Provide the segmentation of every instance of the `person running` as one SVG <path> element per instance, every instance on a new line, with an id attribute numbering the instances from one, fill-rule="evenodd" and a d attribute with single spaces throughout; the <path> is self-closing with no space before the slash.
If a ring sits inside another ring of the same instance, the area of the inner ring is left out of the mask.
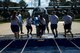
<path id="1" fill-rule="evenodd" d="M 49 20 L 49 16 L 50 15 L 46 14 L 44 16 L 46 23 L 46 27 L 48 34 L 49 32 L 49 26 L 48 28 Z"/>
<path id="2" fill-rule="evenodd" d="M 19 21 L 19 25 L 21 33 L 21 34 L 25 34 L 23 32 L 23 23 L 22 16 L 20 12 L 18 12 L 18 16 L 17 14 Z"/>
<path id="3" fill-rule="evenodd" d="M 19 21 L 16 15 L 16 11 L 15 13 L 14 11 L 11 17 L 11 29 L 15 36 L 15 38 L 19 38 Z"/>
<path id="4" fill-rule="evenodd" d="M 29 15 L 26 20 L 26 24 L 27 34 L 29 38 L 29 34 L 33 35 L 32 34 L 32 25 L 31 27 L 32 21 L 32 19 Z"/>
<path id="5" fill-rule="evenodd" d="M 67 12 L 64 12 L 64 15 L 62 19 L 64 22 L 64 35 L 66 38 L 66 33 L 69 33 L 69 31 L 72 36 L 73 38 L 73 35 L 71 29 L 72 21 L 72 17 L 70 15 L 69 16 Z"/>
<path id="6" fill-rule="evenodd" d="M 58 36 L 57 26 L 58 22 L 58 16 L 57 16 L 55 11 L 51 13 L 53 14 L 50 16 L 51 28 L 53 34 L 55 38 Z M 55 33 L 54 31 L 55 29 Z"/>
<path id="7" fill-rule="evenodd" d="M 39 19 L 40 15 L 36 15 L 34 18 L 34 24 L 36 27 L 36 34 L 38 38 L 39 36 Z"/>
<path id="8" fill-rule="evenodd" d="M 45 20 L 42 15 L 40 15 L 39 20 L 39 31 L 40 37 L 39 35 L 40 39 L 45 32 L 46 21 Z"/>

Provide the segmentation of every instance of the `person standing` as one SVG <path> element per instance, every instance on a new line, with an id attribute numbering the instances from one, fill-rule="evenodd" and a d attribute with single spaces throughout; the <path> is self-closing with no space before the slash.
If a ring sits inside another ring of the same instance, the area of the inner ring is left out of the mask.
<path id="1" fill-rule="evenodd" d="M 51 28 L 53 34 L 55 38 L 58 36 L 57 26 L 58 22 L 58 16 L 57 16 L 55 11 L 51 13 L 53 14 L 50 16 Z"/>
<path id="2" fill-rule="evenodd" d="M 69 31 L 72 36 L 73 38 L 73 35 L 71 29 L 72 21 L 72 17 L 70 15 L 69 16 L 67 12 L 64 12 L 64 15 L 62 19 L 64 22 L 64 35 L 66 38 L 66 33 L 69 33 Z"/>
<path id="3" fill-rule="evenodd" d="M 21 34 L 25 34 L 23 32 L 23 23 L 22 16 L 20 12 L 18 12 L 18 16 L 17 14 L 19 21 L 19 25 L 21 33 Z"/>
<path id="4" fill-rule="evenodd" d="M 11 29 L 15 36 L 15 38 L 17 38 L 18 40 L 19 36 L 19 21 L 16 15 L 16 11 L 15 13 L 14 11 L 11 17 Z"/>

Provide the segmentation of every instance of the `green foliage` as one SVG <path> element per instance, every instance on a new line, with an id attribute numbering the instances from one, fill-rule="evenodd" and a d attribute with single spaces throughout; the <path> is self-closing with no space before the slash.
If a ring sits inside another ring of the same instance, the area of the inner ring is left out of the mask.
<path id="1" fill-rule="evenodd" d="M 3 2 L 10 2 L 10 0 L 3 0 Z"/>
<path id="2" fill-rule="evenodd" d="M 72 4 L 70 3 L 72 2 L 68 1 L 63 4 L 64 6 L 68 6 Z"/>
<path id="3" fill-rule="evenodd" d="M 22 6 L 26 6 L 26 2 L 24 0 L 20 0 L 19 4 L 22 8 Z"/>
<path id="4" fill-rule="evenodd" d="M 75 18 L 76 19 L 80 19 L 80 15 L 76 15 Z"/>

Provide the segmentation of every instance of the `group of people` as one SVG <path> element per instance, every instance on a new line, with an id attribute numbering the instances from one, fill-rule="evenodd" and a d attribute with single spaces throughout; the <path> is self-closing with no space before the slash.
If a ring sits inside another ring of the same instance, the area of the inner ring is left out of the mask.
<path id="1" fill-rule="evenodd" d="M 59 18 L 58 17 L 56 14 L 56 11 L 54 11 L 50 13 L 52 14 L 49 16 L 47 15 L 49 14 L 47 14 L 43 16 L 42 14 L 34 16 L 34 18 L 30 18 L 32 17 L 30 15 L 26 16 L 26 23 L 27 35 L 29 38 L 29 35 L 32 35 L 32 30 L 33 32 L 32 28 L 32 24 L 34 24 L 36 28 L 36 33 L 37 37 L 39 37 L 40 39 L 45 32 L 46 27 L 49 34 L 49 28 L 48 25 L 50 20 L 51 24 L 51 26 L 50 24 L 52 32 L 55 38 L 58 37 L 58 30 L 57 30 Z M 14 11 L 11 17 L 11 29 L 15 36 L 15 38 L 19 38 L 19 27 L 21 31 L 21 34 L 24 34 L 22 30 L 23 30 L 22 27 L 22 22 L 23 24 L 21 13 L 20 12 L 16 12 Z M 64 28 L 64 35 L 66 38 L 66 34 L 70 32 L 70 33 L 72 36 L 73 38 L 73 35 L 71 31 L 72 19 L 73 18 L 69 15 L 68 14 L 67 12 L 64 12 L 64 15 L 62 19 L 64 22 L 64 26 L 63 24 Z"/>
<path id="2" fill-rule="evenodd" d="M 62 19 L 64 22 L 63 27 L 64 25 L 64 37 L 66 37 L 66 34 L 69 33 L 70 33 L 73 38 L 73 35 L 71 29 L 72 21 L 72 17 L 66 12 L 64 12 L 64 15 Z M 59 20 L 58 16 L 57 16 L 55 11 L 53 12 L 52 13 L 50 17 L 51 26 L 52 34 L 53 32 L 55 39 L 58 35 L 58 29 L 57 31 L 58 24 L 58 20 Z"/>

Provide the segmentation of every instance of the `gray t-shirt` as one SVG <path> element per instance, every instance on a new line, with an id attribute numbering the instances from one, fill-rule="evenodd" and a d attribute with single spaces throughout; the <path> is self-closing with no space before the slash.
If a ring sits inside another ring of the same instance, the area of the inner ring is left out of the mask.
<path id="1" fill-rule="evenodd" d="M 51 24 L 57 24 L 58 22 L 58 16 L 56 15 L 52 15 L 51 14 L 50 19 Z"/>
<path id="2" fill-rule="evenodd" d="M 17 15 L 15 19 L 14 18 L 13 20 L 11 15 L 11 25 L 18 25 L 18 21 L 19 22 Z"/>
<path id="3" fill-rule="evenodd" d="M 72 17 L 69 15 L 64 15 L 66 16 L 62 16 L 64 17 L 62 18 L 64 22 L 64 24 L 68 24 L 72 23 Z"/>
<path id="4" fill-rule="evenodd" d="M 26 21 L 26 25 L 31 26 L 32 22 L 32 18 L 27 18 Z"/>

